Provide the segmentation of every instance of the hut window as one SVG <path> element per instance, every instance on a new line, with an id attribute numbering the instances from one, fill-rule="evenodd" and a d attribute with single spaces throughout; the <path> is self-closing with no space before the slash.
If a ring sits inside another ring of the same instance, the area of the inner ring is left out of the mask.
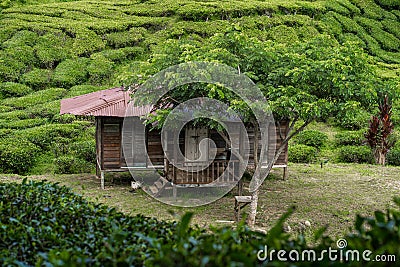
<path id="1" fill-rule="evenodd" d="M 118 124 L 104 124 L 104 132 L 107 133 L 119 133 L 120 129 L 120 125 Z"/>

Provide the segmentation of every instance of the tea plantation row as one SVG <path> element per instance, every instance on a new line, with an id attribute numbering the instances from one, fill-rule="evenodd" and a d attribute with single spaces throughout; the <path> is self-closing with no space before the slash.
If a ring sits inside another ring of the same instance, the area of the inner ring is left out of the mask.
<path id="1" fill-rule="evenodd" d="M 82 125 L 81 118 L 59 115 L 60 99 L 121 85 L 127 73 L 131 73 L 145 65 L 153 58 L 168 40 L 189 40 L 205 44 L 213 34 L 235 31 L 266 41 L 270 40 L 283 45 L 306 41 L 320 34 L 328 34 L 339 42 L 355 41 L 377 60 L 376 66 L 383 83 L 398 84 L 391 87 L 399 89 L 398 82 L 400 58 L 400 15 L 398 2 L 390 0 L 348 0 L 288 1 L 279 0 L 269 1 L 207 1 L 203 2 L 186 0 L 174 1 L 43 1 L 19 0 L 15 1 L 2 1 L 0 5 L 0 137 L 0 159 L 10 159 L 1 161 L 0 172 L 26 173 L 91 171 L 93 167 L 91 151 L 76 153 L 73 148 L 59 148 L 68 143 L 93 142 L 93 123 L 84 122 L 77 135 L 63 134 L 64 125 L 76 121 L 75 125 Z M 365 127 L 371 114 L 361 110 L 356 114 L 342 114 L 338 123 L 347 129 L 356 130 Z M 395 122 L 398 126 L 400 119 L 400 99 L 393 99 Z M 47 137 L 38 137 L 39 133 Z M 302 148 L 311 152 L 310 148 Z"/>

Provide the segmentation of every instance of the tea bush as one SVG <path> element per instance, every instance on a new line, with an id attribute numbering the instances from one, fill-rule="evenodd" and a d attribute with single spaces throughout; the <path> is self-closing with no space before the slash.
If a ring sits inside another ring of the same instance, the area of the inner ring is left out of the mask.
<path id="1" fill-rule="evenodd" d="M 301 144 L 317 148 L 318 149 L 324 146 L 327 142 L 328 138 L 327 134 L 324 133 L 316 130 L 305 130 L 301 132 L 295 137 L 295 141 L 297 144 Z"/>
<path id="2" fill-rule="evenodd" d="M 30 71 L 26 73 L 21 76 L 21 81 L 25 84 L 29 85 L 30 86 L 36 90 L 39 90 L 50 85 L 51 78 L 52 76 L 52 71 L 47 69 L 43 69 L 35 68 Z"/>
<path id="3" fill-rule="evenodd" d="M 10 106 L 18 108 L 24 108 L 36 105 L 45 103 L 62 98 L 66 93 L 66 90 L 61 88 L 51 88 L 49 89 L 43 90 L 31 93 L 22 97 L 16 97 L 4 99 L 4 100 L 0 102 L 4 105 Z"/>
<path id="4" fill-rule="evenodd" d="M 0 83 L 0 99 L 4 98 L 13 97 L 18 97 L 26 95 L 32 92 L 32 89 L 26 85 L 12 82 L 3 82 L 5 83 Z"/>
<path id="5" fill-rule="evenodd" d="M 0 140 L 0 173 L 8 173 L 25 174 L 33 164 L 36 156 L 40 149 L 35 145 L 27 140 L 8 137 Z"/>
<path id="6" fill-rule="evenodd" d="M 161 243 L 170 241 L 175 227 L 175 223 L 160 222 L 152 218 L 147 218 L 140 215 L 130 217 L 105 206 L 88 202 L 82 197 L 73 193 L 69 188 L 45 182 L 25 182 L 21 184 L 4 183 L 0 184 L 0 199 L 2 215 L 0 219 L 0 223 L 4 230 L 0 231 L 0 263 L 3 267 L 9 263 L 17 263 L 33 265 L 51 259 L 63 257 L 62 251 L 66 250 L 77 257 L 88 258 L 88 262 L 84 260 L 80 265 L 109 265 L 114 261 L 127 261 L 135 265 L 140 265 L 150 252 L 155 250 L 148 247 L 146 239 L 154 237 L 160 239 Z M 69 264 L 58 261 L 58 265 Z M 114 254 L 117 250 L 119 255 Z"/>
<path id="7" fill-rule="evenodd" d="M 53 69 L 62 61 L 70 57 L 69 52 L 71 48 L 71 39 L 63 33 L 59 32 L 58 34 L 54 34 L 48 33 L 39 37 L 35 46 L 34 47 L 38 59 L 41 65 L 45 68 L 49 68 Z"/>
<path id="8" fill-rule="evenodd" d="M 317 230 L 311 245 L 301 232 L 295 235 L 291 235 L 283 231 L 283 224 L 296 209 L 290 208 L 266 234 L 252 231 L 240 223 L 236 228 L 228 227 L 218 228 L 212 227 L 208 231 L 189 226 L 192 214 L 188 213 L 183 216 L 179 223 L 160 221 L 140 215 L 133 216 L 125 215 L 102 204 L 95 204 L 74 193 L 67 187 L 40 181 L 28 181 L 24 179 L 21 184 L 11 183 L 0 183 L 0 199 L 2 215 L 0 221 L 3 231 L 0 231 L 0 263 L 4 266 L 12 265 L 23 266 L 29 265 L 46 266 L 230 266 L 377 266 L 377 262 L 373 260 L 376 255 L 394 255 L 397 260 L 400 256 L 400 238 L 398 234 L 400 223 L 400 198 L 393 198 L 397 208 L 391 208 L 384 212 L 378 210 L 370 217 L 358 215 L 355 220 L 353 229 L 343 236 L 348 243 L 344 250 L 336 249 L 336 242 L 328 236 L 324 236 L 324 228 Z M 270 250 L 296 251 L 300 253 L 307 250 L 313 249 L 317 255 L 322 255 L 329 247 L 333 248 L 329 257 L 325 254 L 319 261 L 284 261 L 274 260 L 258 261 L 257 254 L 266 247 Z M 339 259 L 339 255 L 345 255 L 348 251 L 357 250 L 361 253 L 367 249 L 371 251 L 370 261 L 330 261 L 331 256 Z M 386 266 L 393 266 L 394 262 L 385 262 Z"/>
<path id="9" fill-rule="evenodd" d="M 374 159 L 372 151 L 369 147 L 365 146 L 344 146 L 339 149 L 339 159 L 341 162 L 350 163 L 374 163 Z"/>
<path id="10" fill-rule="evenodd" d="M 365 140 L 364 134 L 365 132 L 365 130 L 361 130 L 357 131 L 348 131 L 337 133 L 335 136 L 335 143 L 340 146 L 344 146 L 348 145 L 357 146 L 362 145 Z"/>
<path id="11" fill-rule="evenodd" d="M 54 172 L 58 174 L 70 174 L 87 173 L 91 172 L 94 166 L 94 165 L 81 158 L 76 157 L 72 155 L 65 155 L 54 159 Z"/>
<path id="12" fill-rule="evenodd" d="M 70 144 L 69 149 L 70 153 L 74 155 L 79 158 L 83 159 L 91 163 L 95 164 L 96 162 L 96 143 L 94 139 L 93 140 L 81 141 L 73 142 L 75 143 Z"/>
<path id="13" fill-rule="evenodd" d="M 57 137 L 63 137 L 71 139 L 78 136 L 84 128 L 83 126 L 76 123 L 70 124 L 58 124 L 48 124 L 28 129 L 21 130 L 14 132 L 13 137 L 17 139 L 26 139 L 31 142 L 43 149 L 48 149 L 51 145 L 52 141 Z"/>
<path id="14" fill-rule="evenodd" d="M 297 144 L 289 147 L 288 158 L 289 162 L 300 163 L 310 163 L 316 160 L 317 156 L 317 149 L 314 147 L 301 144 Z"/>
<path id="15" fill-rule="evenodd" d="M 58 65 L 54 71 L 53 80 L 58 86 L 68 87 L 80 84 L 86 81 L 88 77 L 88 73 L 87 68 L 90 60 L 86 58 L 79 58 L 77 59 L 69 59 L 65 60 Z"/>
<path id="16" fill-rule="evenodd" d="M 101 55 L 91 56 L 91 60 L 87 67 L 87 70 L 90 77 L 90 81 L 95 84 L 102 84 L 106 83 L 106 80 L 110 77 L 113 72 L 114 63 L 103 56 Z"/>
<path id="17" fill-rule="evenodd" d="M 391 148 L 386 157 L 386 160 L 388 164 L 396 166 L 400 166 L 400 148 L 396 147 L 392 148 L 392 150 Z"/>

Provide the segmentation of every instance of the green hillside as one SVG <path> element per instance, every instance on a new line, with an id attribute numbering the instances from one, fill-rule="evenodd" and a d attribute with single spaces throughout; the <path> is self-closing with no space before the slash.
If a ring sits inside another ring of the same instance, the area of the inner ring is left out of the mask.
<path id="1" fill-rule="evenodd" d="M 149 59 L 157 48 L 170 39 L 195 40 L 200 43 L 217 33 L 236 30 L 264 41 L 272 40 L 281 44 L 306 41 L 319 34 L 329 34 L 340 43 L 355 41 L 376 59 L 377 70 L 385 82 L 397 84 L 400 71 L 400 2 L 396 0 L 331 0 L 301 1 L 297 0 L 241 1 L 140 0 L 136 1 L 21 1 L 1 1 L 0 26 L 0 172 L 31 172 L 54 171 L 53 159 L 59 171 L 76 172 L 90 171 L 93 166 L 93 121 L 71 116 L 59 116 L 60 99 L 120 85 L 125 74 L 133 69 L 137 69 Z M 395 115 L 400 113 L 400 102 L 395 100 Z"/>

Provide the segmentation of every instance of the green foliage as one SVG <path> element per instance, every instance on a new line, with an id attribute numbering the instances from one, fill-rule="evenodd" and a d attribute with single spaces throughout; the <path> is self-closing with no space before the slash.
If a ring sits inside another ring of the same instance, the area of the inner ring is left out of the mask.
<path id="1" fill-rule="evenodd" d="M 30 71 L 26 73 L 21 76 L 21 81 L 25 84 L 26 84 L 37 90 L 40 90 L 50 85 L 51 78 L 52 74 L 52 70 L 35 68 Z"/>
<path id="2" fill-rule="evenodd" d="M 31 46 L 36 43 L 36 42 L 38 38 L 38 34 L 34 32 L 27 30 L 23 30 L 16 32 L 13 36 L 2 44 L 3 47 L 22 46 L 26 45 Z"/>
<path id="3" fill-rule="evenodd" d="M 34 47 L 38 59 L 43 66 L 47 68 L 53 68 L 59 63 L 69 57 L 68 53 L 71 46 L 70 42 L 72 42 L 70 38 L 61 32 L 57 34 L 53 34 L 49 33 L 42 36 L 38 39 L 36 44 Z"/>
<path id="4" fill-rule="evenodd" d="M 317 157 L 317 149 L 314 147 L 301 144 L 297 144 L 289 147 L 289 149 L 288 158 L 290 162 L 299 163 L 311 163 L 315 161 Z"/>
<path id="5" fill-rule="evenodd" d="M 296 33 L 296 30 L 292 27 L 288 27 L 284 25 L 279 25 L 269 30 L 268 34 L 272 40 L 275 40 L 276 42 L 283 43 L 292 43 L 298 41 L 298 37 Z"/>
<path id="6" fill-rule="evenodd" d="M 105 48 L 105 43 L 100 36 L 99 36 L 93 31 L 81 26 L 75 26 L 77 27 L 72 27 L 67 29 L 67 31 L 72 32 L 73 32 L 75 36 L 74 41 L 72 45 L 72 50 L 74 54 L 79 56 L 86 55 L 86 56 L 93 52 L 101 50 Z"/>
<path id="7" fill-rule="evenodd" d="M 337 125 L 346 129 L 353 130 L 357 130 L 362 129 L 367 127 L 371 116 L 368 112 L 360 108 L 360 104 L 356 102 L 349 102 L 345 104 L 344 104 L 339 112 L 338 116 L 337 117 L 336 115 Z"/>
<path id="8" fill-rule="evenodd" d="M 90 93 L 104 89 L 106 89 L 105 87 L 101 87 L 92 85 L 78 85 L 71 87 L 68 91 L 68 92 L 66 96 L 68 98 L 85 94 Z"/>
<path id="9" fill-rule="evenodd" d="M 140 27 L 133 27 L 135 28 L 131 28 L 129 31 L 119 32 L 115 32 L 107 34 L 105 38 L 106 39 L 108 44 L 113 47 L 118 48 L 129 46 L 133 46 L 137 45 L 140 41 L 142 41 L 148 31 L 144 28 Z"/>
<path id="10" fill-rule="evenodd" d="M 86 173 L 91 172 L 94 166 L 94 165 L 89 163 L 83 159 L 70 155 L 65 155 L 54 159 L 54 172 L 58 174 L 67 174 L 82 173 Z"/>
<path id="11" fill-rule="evenodd" d="M 301 132 L 295 137 L 295 143 L 309 146 L 314 147 L 318 149 L 324 146 L 327 142 L 328 138 L 327 134 L 324 133 L 316 130 L 305 130 Z"/>
<path id="12" fill-rule="evenodd" d="M 386 156 L 386 160 L 388 164 L 396 166 L 400 166 L 400 148 L 396 147 L 390 149 L 387 155 Z"/>
<path id="13" fill-rule="evenodd" d="M 88 162 L 95 164 L 96 162 L 96 144 L 94 139 L 86 141 L 78 141 L 71 144 L 70 145 L 68 149 L 70 153 L 78 158 L 82 159 Z"/>
<path id="14" fill-rule="evenodd" d="M 14 132 L 13 137 L 16 139 L 26 139 L 36 145 L 43 149 L 48 149 L 51 145 L 54 139 L 58 137 L 63 137 L 71 139 L 78 136 L 85 127 L 76 123 L 71 124 L 49 124 L 41 126 L 23 130 L 21 130 Z"/>
<path id="15" fill-rule="evenodd" d="M 396 0 L 375 0 L 379 5 L 392 8 L 400 8 L 400 3 Z"/>
<path id="16" fill-rule="evenodd" d="M 4 119 L 9 121 L 16 120 L 20 120 L 27 119 L 29 118 L 29 114 L 26 113 L 25 110 L 12 110 L 14 111 L 4 112 L 0 113 L 0 119 Z"/>
<path id="17" fill-rule="evenodd" d="M 0 184 L 2 211 L 1 224 L 8 231 L 0 231 L 0 237 L 3 243 L 0 247 L 0 262 L 4 265 L 21 262 L 31 265 L 47 265 L 52 262 L 58 266 L 71 266 L 71 261 L 76 260 L 75 266 L 84 264 L 110 266 L 114 263 L 124 263 L 128 265 L 142 265 L 149 254 L 156 250 L 147 242 L 154 238 L 155 242 L 162 244 L 166 242 L 170 242 L 175 228 L 175 223 L 170 223 L 159 221 L 139 215 L 130 217 L 105 206 L 89 202 L 82 197 L 73 193 L 69 188 L 45 182 L 25 182 L 21 184 L 4 183 Z M 64 262 L 58 260 L 66 255 L 75 255 Z M 78 260 L 82 260 L 79 265 Z"/>
<path id="18" fill-rule="evenodd" d="M 25 119 L 8 121 L 0 122 L 0 127 L 3 128 L 20 129 L 24 129 L 37 126 L 43 125 L 47 123 L 48 121 L 47 119 L 41 118 L 33 118 L 29 119 Z"/>
<path id="19" fill-rule="evenodd" d="M 52 101 L 45 103 L 32 106 L 24 110 L 25 114 L 32 118 L 47 118 L 53 120 L 54 116 L 59 114 L 60 110 L 60 100 L 54 100 L 56 101 Z"/>
<path id="20" fill-rule="evenodd" d="M 101 55 L 91 56 L 91 60 L 88 66 L 87 65 L 87 70 L 90 77 L 90 81 L 95 84 L 102 84 L 106 83 L 106 81 L 111 75 L 113 71 L 113 69 L 114 63 L 108 59 Z"/>
<path id="21" fill-rule="evenodd" d="M 43 90 L 35 92 L 32 93 L 18 98 L 14 97 L 12 98 L 8 98 L 2 101 L 1 104 L 18 108 L 24 108 L 48 102 L 62 98 L 65 94 L 67 90 L 60 88 L 51 88 L 49 89 Z"/>
<path id="22" fill-rule="evenodd" d="M 362 145 L 365 141 L 365 130 L 361 130 L 357 131 L 348 131 L 337 133 L 335 136 L 335 143 L 340 146 L 358 146 Z"/>
<path id="23" fill-rule="evenodd" d="M 58 86 L 68 87 L 80 84 L 86 81 L 88 77 L 88 73 L 87 69 L 89 61 L 89 59 L 83 58 L 79 58 L 75 59 L 69 59 L 65 60 L 58 65 L 54 71 L 53 80 Z"/>
<path id="24" fill-rule="evenodd" d="M 339 149 L 339 159 L 341 162 L 350 163 L 373 163 L 374 159 L 372 151 L 369 147 L 365 146 L 344 146 L 340 148 Z"/>
<path id="25" fill-rule="evenodd" d="M 0 100 L 1 98 L 14 97 L 18 97 L 23 96 L 32 92 L 32 89 L 29 87 L 25 85 L 17 83 L 11 82 L 3 82 L 5 83 L 0 83 Z"/>
<path id="26" fill-rule="evenodd" d="M 400 38 L 400 22 L 395 20 L 392 20 L 386 19 L 381 22 L 385 30 L 392 34 L 398 38 Z"/>
<path id="27" fill-rule="evenodd" d="M 347 255 L 347 251 L 353 250 L 364 251 L 368 249 L 372 252 L 371 259 L 378 255 L 395 255 L 397 259 L 400 255 L 398 248 L 400 243 L 398 232 L 400 224 L 400 198 L 394 198 L 397 208 L 391 208 L 384 212 L 378 210 L 370 217 L 358 215 L 354 223 L 354 228 L 343 236 L 349 242 L 344 250 L 336 250 L 336 240 L 323 236 L 325 228 L 320 229 L 316 232 L 312 247 L 302 232 L 294 236 L 283 232 L 284 223 L 296 209 L 290 208 L 266 234 L 252 231 L 241 223 L 236 227 L 212 228 L 208 231 L 189 226 L 193 213 L 184 214 L 179 223 L 160 221 L 140 215 L 132 216 L 125 215 L 102 204 L 95 204 L 74 193 L 67 187 L 40 181 L 25 181 L 21 183 L 0 183 L 2 215 L 0 222 L 5 230 L 0 232 L 0 237 L 3 242 L 0 248 L 0 261 L 2 265 L 72 266 L 240 266 L 263 266 L 272 263 L 272 266 L 292 266 L 293 262 L 281 261 L 268 261 L 261 262 L 257 260 L 257 253 L 267 247 L 268 252 L 281 250 L 288 251 L 295 250 L 300 253 L 307 250 L 313 249 L 318 256 L 329 248 L 333 247 L 330 257 L 326 256 L 317 262 L 298 261 L 295 266 L 327 266 L 332 264 L 331 256 Z M 376 262 L 342 261 L 339 266 L 376 266 Z"/>
<path id="28" fill-rule="evenodd" d="M 23 139 L 6 138 L 0 140 L 0 173 L 11 173 L 22 174 L 26 173 L 34 162 L 36 156 L 39 151 L 38 147 L 30 142 Z"/>

